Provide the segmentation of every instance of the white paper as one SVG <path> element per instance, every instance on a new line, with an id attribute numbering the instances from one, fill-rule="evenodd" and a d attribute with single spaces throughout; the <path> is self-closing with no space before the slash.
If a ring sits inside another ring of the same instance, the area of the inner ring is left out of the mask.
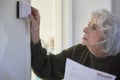
<path id="1" fill-rule="evenodd" d="M 115 80 L 116 76 L 103 72 L 90 68 L 89 68 L 78 63 L 69 59 L 67 59 L 66 63 L 66 67 L 64 80 Z"/>

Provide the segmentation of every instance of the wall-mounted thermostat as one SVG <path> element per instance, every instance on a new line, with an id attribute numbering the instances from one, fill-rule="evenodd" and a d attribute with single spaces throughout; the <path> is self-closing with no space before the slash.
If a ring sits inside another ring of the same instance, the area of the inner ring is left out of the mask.
<path id="1" fill-rule="evenodd" d="M 17 2 L 17 18 L 28 18 L 28 17 L 31 13 L 31 7 L 29 3 L 28 2 L 18 1 Z"/>

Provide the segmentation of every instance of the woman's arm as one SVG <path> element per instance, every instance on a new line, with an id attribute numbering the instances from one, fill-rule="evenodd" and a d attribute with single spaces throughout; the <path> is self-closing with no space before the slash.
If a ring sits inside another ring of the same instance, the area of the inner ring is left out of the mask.
<path id="1" fill-rule="evenodd" d="M 32 11 L 30 17 L 30 23 L 31 27 L 30 25 L 31 29 L 30 27 L 31 31 L 31 54 L 32 52 L 31 57 L 31 62 L 32 60 L 31 64 L 34 71 L 39 77 L 46 78 L 63 78 L 64 72 L 65 62 L 67 55 L 66 57 L 64 53 L 67 53 L 63 51 L 62 54 L 56 55 L 50 54 L 52 55 L 47 55 L 47 50 L 43 48 L 42 48 L 40 39 L 39 38 L 39 32 L 40 20 L 40 16 L 38 10 L 32 7 L 31 6 Z"/>
<path id="2" fill-rule="evenodd" d="M 29 16 L 30 20 L 30 30 L 31 36 L 31 40 L 33 43 L 34 44 L 38 43 L 39 41 L 39 31 L 40 21 L 40 17 L 39 12 L 36 8 L 32 7 L 31 8 L 31 15 Z"/>

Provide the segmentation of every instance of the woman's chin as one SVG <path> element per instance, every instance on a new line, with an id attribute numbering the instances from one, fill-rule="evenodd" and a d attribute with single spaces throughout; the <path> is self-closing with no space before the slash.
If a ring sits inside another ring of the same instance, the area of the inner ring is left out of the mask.
<path id="1" fill-rule="evenodd" d="M 83 45 L 87 45 L 87 42 L 83 40 L 82 43 Z"/>

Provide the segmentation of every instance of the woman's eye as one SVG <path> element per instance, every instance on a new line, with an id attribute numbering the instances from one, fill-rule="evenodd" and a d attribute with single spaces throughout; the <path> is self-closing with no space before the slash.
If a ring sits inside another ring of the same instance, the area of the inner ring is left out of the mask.
<path id="1" fill-rule="evenodd" d="M 92 25 L 91 28 L 92 30 L 96 30 L 96 25 Z"/>

